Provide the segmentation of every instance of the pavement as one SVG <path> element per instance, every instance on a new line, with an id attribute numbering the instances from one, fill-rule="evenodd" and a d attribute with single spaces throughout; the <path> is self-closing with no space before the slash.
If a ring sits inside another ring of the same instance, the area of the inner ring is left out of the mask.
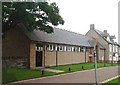
<path id="1" fill-rule="evenodd" d="M 44 68 L 44 71 L 52 72 L 57 73 L 61 73 L 65 71 L 59 70 L 54 69 Z M 42 70 L 43 70 L 43 69 L 42 68 Z"/>
<path id="2" fill-rule="evenodd" d="M 18 82 L 16 83 L 21 83 L 26 85 L 28 83 L 34 83 L 32 84 L 36 83 L 38 84 L 42 83 L 40 84 L 47 83 L 83 83 L 81 84 L 86 83 L 95 83 L 95 73 L 94 69 L 91 70 L 81 71 L 70 73 L 58 75 L 48 77 L 40 78 L 29 80 Z M 120 68 L 120 66 L 112 66 L 114 67 L 109 67 L 101 68 L 97 69 L 97 78 L 99 83 L 103 82 L 104 81 L 119 75 L 118 72 Z"/>

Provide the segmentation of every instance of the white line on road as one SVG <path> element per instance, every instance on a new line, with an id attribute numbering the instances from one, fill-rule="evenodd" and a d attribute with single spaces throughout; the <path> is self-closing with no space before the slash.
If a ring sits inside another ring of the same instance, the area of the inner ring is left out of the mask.
<path id="1" fill-rule="evenodd" d="M 101 83 L 105 83 L 117 78 L 120 77 L 120 75 L 113 77 L 104 81 L 100 82 Z"/>

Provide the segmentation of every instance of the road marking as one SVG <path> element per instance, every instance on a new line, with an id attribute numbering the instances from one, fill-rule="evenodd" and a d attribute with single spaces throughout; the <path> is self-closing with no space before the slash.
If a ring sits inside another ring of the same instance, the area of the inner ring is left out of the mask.
<path id="1" fill-rule="evenodd" d="M 105 83 L 117 78 L 120 77 L 120 75 L 113 77 L 104 81 L 100 82 L 101 83 Z"/>

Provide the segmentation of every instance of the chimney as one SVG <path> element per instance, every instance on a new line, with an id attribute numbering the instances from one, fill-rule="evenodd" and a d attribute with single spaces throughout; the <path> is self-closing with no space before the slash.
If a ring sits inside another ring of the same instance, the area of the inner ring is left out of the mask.
<path id="1" fill-rule="evenodd" d="M 109 37 L 109 32 L 108 34 L 106 29 L 105 31 L 104 29 L 103 34 L 104 32 L 104 36 L 107 40 L 108 35 Z"/>
<path id="2" fill-rule="evenodd" d="M 94 30 L 94 24 L 90 24 L 90 30 Z"/>
<path id="3" fill-rule="evenodd" d="M 102 31 L 106 34 L 107 34 L 107 30 Z"/>

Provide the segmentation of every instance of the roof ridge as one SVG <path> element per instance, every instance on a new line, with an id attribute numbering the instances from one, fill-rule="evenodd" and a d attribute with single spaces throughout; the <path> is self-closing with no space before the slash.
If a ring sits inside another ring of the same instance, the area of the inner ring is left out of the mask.
<path id="1" fill-rule="evenodd" d="M 81 34 L 77 32 L 73 32 L 73 31 L 60 28 L 54 28 L 57 29 L 68 32 L 80 35 L 85 36 L 84 34 Z M 86 37 L 88 37 L 87 35 Z"/>

